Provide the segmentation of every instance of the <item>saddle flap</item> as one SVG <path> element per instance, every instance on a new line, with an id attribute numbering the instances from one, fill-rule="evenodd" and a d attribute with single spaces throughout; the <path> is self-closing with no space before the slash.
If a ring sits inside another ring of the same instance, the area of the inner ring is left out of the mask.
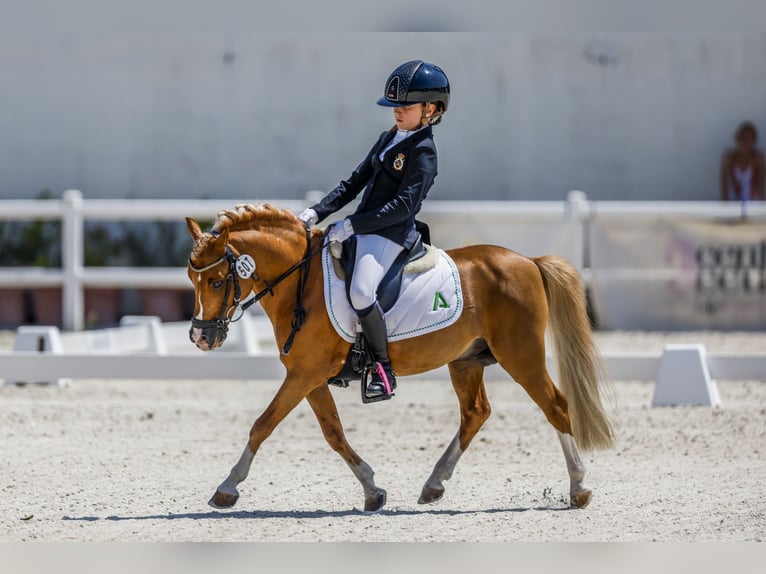
<path id="1" fill-rule="evenodd" d="M 390 341 L 399 341 L 429 333 L 452 325 L 461 316 L 463 304 L 462 292 L 459 273 L 454 262 L 448 254 L 440 250 L 428 246 L 426 255 L 408 266 L 402 277 L 399 296 L 396 303 L 386 314 L 386 322 Z M 347 342 L 353 343 L 358 333 L 358 317 L 348 300 L 345 288 L 345 281 L 339 278 L 335 271 L 337 261 L 333 259 L 329 249 L 325 249 L 322 255 L 322 266 L 324 282 L 324 293 L 327 315 L 337 334 Z M 410 267 L 424 265 L 433 255 L 438 262 L 433 268 L 424 273 L 410 273 Z"/>

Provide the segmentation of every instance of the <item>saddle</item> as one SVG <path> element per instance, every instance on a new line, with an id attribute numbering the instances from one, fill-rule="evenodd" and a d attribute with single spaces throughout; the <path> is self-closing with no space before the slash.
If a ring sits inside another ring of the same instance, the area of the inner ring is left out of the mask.
<path id="1" fill-rule="evenodd" d="M 383 278 L 376 292 L 378 302 L 384 312 L 388 312 L 395 304 L 401 290 L 402 278 L 405 272 L 416 273 L 423 272 L 434 267 L 438 262 L 438 254 L 430 245 L 430 232 L 426 223 L 418 221 L 416 227 L 420 235 L 418 239 L 410 250 L 405 250 L 401 252 Z M 330 245 L 334 269 L 337 276 L 345 282 L 346 296 L 350 303 L 349 291 L 356 258 L 356 237 L 352 236 L 342 244 L 335 243 Z"/>

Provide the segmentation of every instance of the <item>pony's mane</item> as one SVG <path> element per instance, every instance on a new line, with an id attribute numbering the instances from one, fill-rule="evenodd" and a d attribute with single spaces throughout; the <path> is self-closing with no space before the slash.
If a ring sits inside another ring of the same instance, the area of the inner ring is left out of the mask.
<path id="1" fill-rule="evenodd" d="M 270 204 L 237 204 L 234 209 L 223 210 L 219 212 L 212 228 L 214 233 L 220 233 L 226 229 L 233 231 L 240 229 L 251 229 L 257 227 L 283 227 L 294 226 L 299 219 L 288 209 L 280 209 Z"/>

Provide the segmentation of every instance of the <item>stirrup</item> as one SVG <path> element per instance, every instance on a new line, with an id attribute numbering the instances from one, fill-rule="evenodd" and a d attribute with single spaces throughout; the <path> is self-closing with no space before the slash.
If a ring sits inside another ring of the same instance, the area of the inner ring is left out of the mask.
<path id="1" fill-rule="evenodd" d="M 391 399 L 394 395 L 393 390 L 396 386 L 395 379 L 390 382 L 384 366 L 379 362 L 375 362 L 372 370 L 366 370 L 360 383 L 362 402 L 366 404 Z M 367 391 L 369 387 L 374 384 L 382 386 L 382 392 L 369 395 Z M 373 371 L 380 380 L 380 382 L 370 380 L 370 375 Z"/>

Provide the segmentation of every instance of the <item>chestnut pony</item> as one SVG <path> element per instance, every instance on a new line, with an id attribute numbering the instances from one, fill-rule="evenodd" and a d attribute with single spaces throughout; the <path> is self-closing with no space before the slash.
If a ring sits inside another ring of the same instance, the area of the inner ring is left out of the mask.
<path id="1" fill-rule="evenodd" d="M 591 491 L 582 485 L 586 470 L 577 449 L 607 449 L 613 442 L 613 429 L 601 401 L 608 388 L 600 373 L 600 358 L 593 342 L 580 279 L 575 269 L 564 259 L 552 256 L 528 258 L 499 246 L 475 245 L 448 251 L 459 269 L 465 306 L 459 321 L 444 329 L 390 345 L 389 354 L 398 375 L 415 375 L 447 364 L 460 407 L 460 427 L 423 486 L 419 503 L 439 501 L 458 461 L 491 412 L 483 380 L 484 366 L 498 362 L 526 391 L 558 433 L 570 478 L 570 505 L 584 508 L 591 500 Z M 326 313 L 320 257 L 315 257 L 323 244 L 323 231 L 307 229 L 292 212 L 267 205 L 239 205 L 234 209 L 220 212 L 211 232 L 204 232 L 193 218 L 185 219 L 194 244 L 187 273 L 195 289 L 195 311 L 189 338 L 203 351 L 221 346 L 230 320 L 242 311 L 240 301 L 254 292 L 272 324 L 287 376 L 273 399 L 252 426 L 244 453 L 209 502 L 218 509 L 232 507 L 240 496 L 236 486 L 246 478 L 259 446 L 300 401 L 307 399 L 330 447 L 342 457 L 363 487 L 366 511 L 377 511 L 385 504 L 387 492 L 374 483 L 372 468 L 349 446 L 327 381 L 342 369 L 351 345 L 337 335 Z M 558 359 L 559 389 L 547 373 L 544 334 L 549 326 Z"/>

